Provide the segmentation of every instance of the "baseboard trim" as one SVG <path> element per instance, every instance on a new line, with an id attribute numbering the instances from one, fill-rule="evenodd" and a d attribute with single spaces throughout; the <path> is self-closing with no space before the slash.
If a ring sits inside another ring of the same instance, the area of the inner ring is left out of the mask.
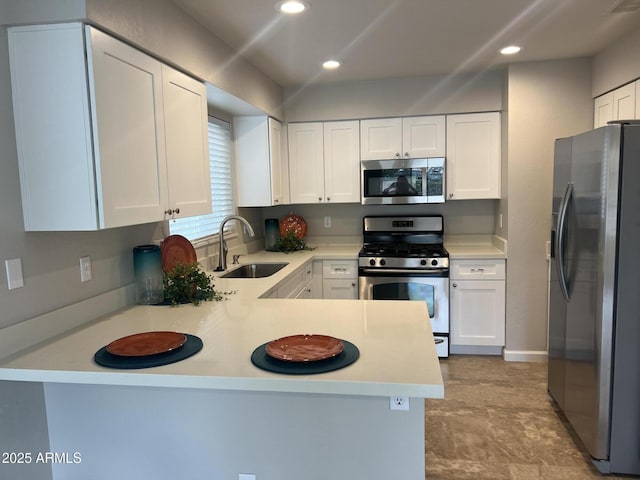
<path id="1" fill-rule="evenodd" d="M 504 352 L 503 357 L 505 361 L 533 362 L 546 362 L 548 358 L 548 351 L 521 351 L 509 350 L 505 349 Z"/>
<path id="2" fill-rule="evenodd" d="M 8 357 L 20 351 L 50 339 L 89 322 L 135 303 L 135 288 L 132 284 L 90 298 L 82 301 L 15 324 L 0 330 L 0 358 Z"/>
<path id="3" fill-rule="evenodd" d="M 477 355 L 502 355 L 503 351 L 503 346 L 485 346 L 463 345 L 450 345 L 450 354 Z"/>

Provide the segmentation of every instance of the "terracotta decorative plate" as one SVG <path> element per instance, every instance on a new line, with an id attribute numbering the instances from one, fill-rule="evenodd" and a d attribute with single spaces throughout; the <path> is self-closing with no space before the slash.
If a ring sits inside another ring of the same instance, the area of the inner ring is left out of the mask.
<path id="1" fill-rule="evenodd" d="M 279 360 L 294 362 L 310 362 L 327 359 L 335 356 L 341 353 L 344 349 L 344 345 L 341 340 L 330 336 L 322 335 L 300 334 L 277 339 L 267 344 L 265 350 L 268 355 Z"/>
<path id="2" fill-rule="evenodd" d="M 132 357 L 139 357 L 169 352 L 178 348 L 184 345 L 186 341 L 186 336 L 182 333 L 166 331 L 157 331 L 153 332 L 146 332 L 123 337 L 112 342 L 105 347 L 108 353 L 119 356 Z"/>
<path id="3" fill-rule="evenodd" d="M 283 218 L 280 222 L 279 226 L 280 236 L 285 237 L 288 231 L 293 231 L 298 239 L 302 239 L 306 236 L 307 232 L 307 224 L 303 217 L 292 213 Z"/>
<path id="4" fill-rule="evenodd" d="M 190 241 L 186 238 L 180 235 L 169 235 L 163 242 L 161 246 L 162 264 L 163 271 L 167 273 L 171 272 L 177 263 L 190 264 L 197 261 L 196 251 Z"/>

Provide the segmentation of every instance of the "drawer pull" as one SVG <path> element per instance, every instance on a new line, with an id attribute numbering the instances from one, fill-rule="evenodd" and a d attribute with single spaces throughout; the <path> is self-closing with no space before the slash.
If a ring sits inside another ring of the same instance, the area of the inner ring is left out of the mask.
<path id="1" fill-rule="evenodd" d="M 485 271 L 485 269 L 483 268 L 471 268 L 470 271 L 473 272 L 477 272 L 481 273 Z"/>

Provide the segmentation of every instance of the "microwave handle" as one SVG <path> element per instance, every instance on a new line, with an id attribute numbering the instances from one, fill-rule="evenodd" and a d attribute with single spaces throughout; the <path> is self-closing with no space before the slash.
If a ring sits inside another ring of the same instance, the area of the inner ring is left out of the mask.
<path id="1" fill-rule="evenodd" d="M 422 177 L 422 191 L 421 195 L 425 198 L 428 194 L 427 178 L 428 168 L 428 167 L 423 167 L 422 169 L 421 167 Z"/>

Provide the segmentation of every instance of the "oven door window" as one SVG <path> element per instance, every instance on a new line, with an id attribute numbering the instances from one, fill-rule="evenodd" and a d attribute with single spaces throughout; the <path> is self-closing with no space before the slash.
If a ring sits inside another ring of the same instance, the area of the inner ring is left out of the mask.
<path id="1" fill-rule="evenodd" d="M 364 171 L 364 197 L 371 197 L 417 196 L 425 195 L 426 188 L 425 181 L 425 168 L 401 168 L 399 169 L 377 169 Z"/>
<path id="2" fill-rule="evenodd" d="M 434 319 L 434 304 L 435 290 L 434 286 L 422 283 L 404 282 L 386 283 L 372 286 L 373 300 L 408 300 L 425 301 L 427 305 L 429 317 Z"/>

